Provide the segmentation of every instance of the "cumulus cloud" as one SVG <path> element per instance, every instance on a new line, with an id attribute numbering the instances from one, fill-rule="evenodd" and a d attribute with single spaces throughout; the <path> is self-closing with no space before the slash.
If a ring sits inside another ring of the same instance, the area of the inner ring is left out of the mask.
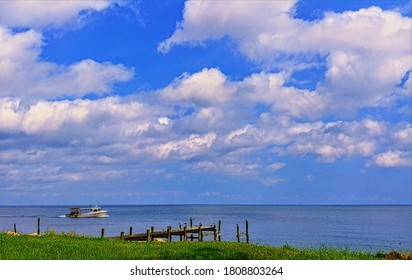
<path id="1" fill-rule="evenodd" d="M 44 62 L 39 59 L 41 51 L 43 37 L 42 34 L 32 30 L 18 33 L 14 33 L 7 29 L 0 26 L 0 43 L 3 47 L 0 51 L 0 96 L 6 96 L 23 97 L 27 99 L 44 99 L 68 96 L 73 97 L 81 97 L 88 93 L 95 93 L 99 94 L 110 93 L 113 85 L 116 82 L 128 81 L 133 77 L 134 73 L 133 69 L 128 69 L 124 66 L 120 64 L 115 65 L 109 62 L 99 63 L 90 59 L 86 59 L 68 66 L 64 66 L 49 62 Z"/>
<path id="2" fill-rule="evenodd" d="M 108 1 L 75 2 L 66 10 L 54 3 L 48 11 L 44 6 L 33 8 L 33 14 L 24 19 L 13 18 L 13 13 L 25 13 L 19 3 L 1 2 L 0 8 L 11 5 L 10 15 L 0 15 L 0 165 L 0 179 L 3 183 L 23 181 L 26 173 L 33 181 L 78 182 L 114 180 L 133 175 L 136 166 L 175 162 L 181 162 L 185 171 L 215 173 L 233 176 L 258 178 L 264 186 L 274 186 L 286 181 L 276 174 L 291 167 L 285 163 L 285 157 L 312 155 L 322 162 L 331 163 L 343 159 L 363 158 L 368 166 L 395 167 L 411 167 L 412 129 L 408 121 L 374 119 L 374 115 L 352 117 L 350 113 L 363 108 L 391 106 L 402 98 L 410 98 L 411 89 L 410 34 L 410 20 L 394 11 L 385 11 L 376 7 L 342 13 L 326 13 L 322 19 L 312 22 L 294 18 L 295 1 L 187 1 L 181 22 L 171 37 L 159 44 L 159 51 L 166 52 L 181 44 L 202 44 L 228 36 L 235 42 L 240 52 L 260 66 L 260 70 L 236 81 L 217 68 L 205 68 L 195 73 L 184 73 L 163 88 L 129 97 L 106 97 L 95 100 L 82 100 L 86 93 L 110 94 L 115 83 L 133 79 L 134 70 L 108 61 L 98 62 L 87 58 L 65 65 L 40 60 L 45 37 L 42 31 L 48 27 L 59 28 L 64 23 L 75 21 L 88 11 L 101 11 L 111 5 Z M 296 69 L 308 67 L 317 59 L 326 66 L 324 76 L 312 89 L 297 87 L 293 82 Z M 173 177 L 165 169 L 141 168 L 139 174 L 145 169 L 146 175 Z M 48 19 L 39 19 L 46 11 L 52 13 Z M 13 31 L 13 26 L 30 28 Z"/>
<path id="3" fill-rule="evenodd" d="M 14 28 L 29 27 L 39 30 L 48 27 L 62 27 L 69 22 L 77 24 L 90 12 L 95 11 L 99 12 L 109 7 L 114 1 L 106 0 L 89 0 L 85 1 L 49 1 L 45 2 L 25 1 L 0 1 L 0 10 L 8 12 L 0 13 L 0 25 L 7 26 Z"/>
<path id="4" fill-rule="evenodd" d="M 395 130 L 392 135 L 393 135 L 394 143 L 395 143 L 400 147 L 406 148 L 407 147 L 411 147 L 412 145 L 412 124 L 408 123 L 400 123 L 395 129 Z"/>
<path id="5" fill-rule="evenodd" d="M 271 106 L 272 111 L 284 116 L 291 116 L 296 118 L 311 119 L 318 119 L 322 114 L 325 109 L 327 102 L 324 97 L 320 96 L 317 92 L 306 90 L 296 88 L 292 86 L 286 86 L 287 81 L 290 79 L 289 75 L 284 72 L 274 73 L 270 73 L 260 72 L 245 78 L 238 86 L 240 91 L 247 95 L 247 99 L 255 103 L 263 103 Z"/>
<path id="6" fill-rule="evenodd" d="M 365 107 L 389 106 L 399 98 L 399 94 L 394 96 L 396 86 L 412 67 L 410 58 L 411 48 L 411 30 L 410 19 L 396 11 L 384 10 L 374 6 L 356 11 L 348 11 L 341 13 L 327 12 L 323 18 L 313 21 L 306 21 L 294 17 L 294 11 L 297 1 L 224 1 L 217 3 L 209 1 L 186 1 L 183 13 L 183 20 L 177 24 L 175 31 L 169 38 L 159 44 L 158 51 L 167 52 L 175 45 L 200 45 L 212 40 L 217 40 L 227 36 L 235 42 L 239 51 L 265 69 L 278 68 L 296 71 L 302 68 L 302 60 L 310 68 L 312 62 L 323 63 L 326 68 L 324 81 L 319 83 L 315 92 L 301 91 L 300 105 L 312 106 L 322 100 L 323 113 L 347 116 L 355 114 L 357 109 Z M 286 102 L 278 109 L 283 110 L 291 105 Z M 282 100 L 289 100 L 288 95 Z"/>
<path id="7" fill-rule="evenodd" d="M 173 113 L 173 109 L 160 107 L 134 99 L 126 99 L 112 97 L 95 100 L 82 100 L 42 101 L 32 104 L 26 104 L 20 100 L 8 98 L 0 100 L 0 130 L 2 131 L 0 161 L 4 182 L 21 178 L 31 167 L 48 166 L 33 173 L 31 179 L 41 180 L 42 176 L 55 180 L 83 182 L 89 180 L 95 176 L 115 180 L 131 174 L 130 168 L 136 164 L 140 165 L 155 162 L 181 161 L 187 163 L 185 170 L 195 172 L 218 173 L 230 176 L 246 176 L 258 179 L 264 173 L 262 184 L 275 185 L 285 180 L 274 175 L 280 170 L 288 168 L 285 163 L 278 161 L 265 163 L 257 157 L 258 150 L 269 156 L 281 158 L 291 154 L 302 156 L 309 154 L 316 155 L 321 162 L 333 162 L 343 158 L 365 157 L 369 164 L 388 167 L 409 167 L 410 147 L 408 140 L 410 132 L 410 124 L 400 123 L 392 127 L 386 123 L 368 119 L 345 122 L 299 122 L 284 118 L 278 119 L 277 114 L 271 112 L 255 124 L 243 126 L 241 121 L 232 120 L 232 124 L 222 130 L 199 129 L 202 133 L 193 134 L 193 129 L 186 131 L 175 128 L 182 118 L 190 118 L 194 126 L 205 124 L 197 115 L 169 118 L 164 112 Z M 84 167 L 95 166 L 95 172 Z M 392 147 L 392 152 L 385 152 L 386 147 Z"/>
<path id="8" fill-rule="evenodd" d="M 196 104 L 210 104 L 223 103 L 229 99 L 233 93 L 233 89 L 226 82 L 227 78 L 220 70 L 215 68 L 207 69 L 206 68 L 199 72 L 190 75 L 186 72 L 179 78 L 174 80 L 173 83 L 162 89 L 161 94 L 163 98 L 173 101 L 183 101 L 192 102 Z"/>
<path id="9" fill-rule="evenodd" d="M 297 1 L 258 1 L 249 2 L 229 1 L 209 2 L 211 1 L 186 1 L 183 13 L 183 21 L 177 24 L 174 34 L 169 38 L 158 45 L 158 50 L 162 52 L 168 52 L 174 45 L 183 44 L 201 44 L 208 40 L 214 40 L 219 39 L 227 35 L 234 37 L 237 41 L 248 41 L 247 36 L 253 36 L 260 33 L 270 25 L 275 29 L 278 17 L 286 17 L 292 10 Z"/>
<path id="10" fill-rule="evenodd" d="M 392 151 L 393 150 L 382 153 L 381 153 L 373 157 L 369 164 L 373 164 L 377 166 L 384 167 L 412 167 L 412 153 L 410 152 L 396 150 Z"/>
<path id="11" fill-rule="evenodd" d="M 251 2 L 225 1 L 218 3 L 207 1 L 186 1 L 183 13 L 183 21 L 178 24 L 174 33 L 171 37 L 159 44 L 159 51 L 169 51 L 172 46 L 186 43 L 199 44 L 209 40 L 216 40 L 228 35 L 239 45 L 239 49 L 250 58 L 263 60 L 275 56 L 280 52 L 291 53 L 318 53 L 326 55 L 334 51 L 359 50 L 378 51 L 405 56 L 411 48 L 409 43 L 410 33 L 410 23 L 408 18 L 395 11 L 384 11 L 378 7 L 373 7 L 340 13 L 327 12 L 323 18 L 316 21 L 304 21 L 293 16 L 297 1 L 255 1 Z M 392 42 L 400 42 L 395 46 Z"/>
<path id="12" fill-rule="evenodd" d="M 148 149 L 150 152 L 152 157 L 156 158 L 165 159 L 173 158 L 181 160 L 187 160 L 199 155 L 207 154 L 216 139 L 216 133 L 209 133 L 205 135 L 190 135 L 188 138 L 175 141 L 171 141 L 157 146 L 151 147 Z"/>
<path id="13" fill-rule="evenodd" d="M 115 145 L 119 142 L 125 145 L 141 144 L 153 138 L 158 134 L 166 134 L 170 126 L 166 123 L 159 123 L 158 119 L 167 119 L 154 107 L 149 108 L 144 104 L 138 101 L 126 101 L 116 97 L 92 100 L 57 101 L 41 101 L 31 105 L 26 105 L 18 100 L 0 99 L 0 129 L 15 139 L 15 146 L 20 145 L 19 139 L 31 138 L 37 144 L 49 146 L 59 145 L 65 147 L 73 147 L 84 146 L 96 149 L 104 145 Z M 141 142 L 137 141 L 141 135 L 145 135 Z M 115 152 L 118 147 L 112 147 Z"/>
<path id="14" fill-rule="evenodd" d="M 367 157 L 373 155 L 378 145 L 378 140 L 382 135 L 387 125 L 368 119 L 361 121 L 320 123 L 322 125 L 316 129 L 312 129 L 304 133 L 299 134 L 299 136 L 288 148 L 289 153 L 303 154 L 307 153 L 317 155 L 320 160 L 327 162 L 333 162 L 342 157 L 358 157 L 356 156 Z"/>
<path id="15" fill-rule="evenodd" d="M 319 118 L 327 103 L 316 92 L 300 89 L 286 85 L 289 76 L 286 72 L 268 73 L 262 72 L 253 74 L 239 81 L 231 80 L 217 68 L 209 68 L 190 75 L 186 73 L 158 92 L 159 96 L 165 101 L 177 102 L 190 105 L 191 104 L 197 108 L 202 108 L 202 112 L 198 117 L 206 117 L 212 121 L 221 118 L 221 112 L 216 108 L 224 108 L 226 112 L 230 110 L 236 111 L 249 109 L 257 104 L 264 104 L 271 108 L 272 111 L 286 116 L 291 116 L 297 118 L 305 118 L 314 119 Z"/>
<path id="16" fill-rule="evenodd" d="M 88 93 L 104 94 L 111 93 L 113 83 L 131 80 L 135 70 L 126 68 L 123 64 L 114 64 L 110 62 L 97 62 L 90 59 L 86 59 L 67 65 L 61 65 L 51 62 L 43 61 L 40 57 L 44 43 L 43 29 L 47 27 L 61 28 L 66 27 L 72 22 L 79 21 L 91 11 L 99 12 L 111 6 L 113 1 L 56 1 L 52 2 L 18 1 L 1 1 L 0 10 L 8 12 L 0 13 L 0 71 L 0 96 L 11 97 L 18 97 L 32 100 L 51 99 L 61 97 L 67 97 L 76 98 L 81 97 Z"/>

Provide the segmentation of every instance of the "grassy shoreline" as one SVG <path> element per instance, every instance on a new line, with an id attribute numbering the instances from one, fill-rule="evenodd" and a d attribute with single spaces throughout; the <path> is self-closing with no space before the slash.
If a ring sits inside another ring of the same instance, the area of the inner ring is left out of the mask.
<path id="1" fill-rule="evenodd" d="M 0 260 L 273 260 L 375 260 L 388 258 L 388 254 L 343 250 L 331 248 L 311 249 L 300 249 L 291 247 L 287 245 L 279 248 L 275 247 L 233 242 L 174 242 L 168 243 L 146 242 L 134 242 L 105 238 L 92 237 L 69 234 L 49 234 L 41 236 L 30 236 L 26 235 L 12 236 L 0 232 Z M 398 254 L 402 256 L 412 257 L 411 253 Z"/>

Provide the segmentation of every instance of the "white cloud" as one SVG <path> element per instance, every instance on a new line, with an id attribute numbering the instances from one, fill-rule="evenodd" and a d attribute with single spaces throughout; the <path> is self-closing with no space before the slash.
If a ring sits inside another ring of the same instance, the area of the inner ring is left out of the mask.
<path id="1" fill-rule="evenodd" d="M 215 141 L 217 136 L 215 133 L 209 133 L 205 135 L 190 135 L 188 138 L 169 142 L 152 147 L 149 147 L 148 150 L 152 157 L 161 159 L 165 159 L 174 158 L 182 160 L 186 160 L 194 158 L 196 156 L 201 156 L 207 154 Z"/>
<path id="2" fill-rule="evenodd" d="M 65 141 L 66 145 L 77 142 L 82 143 L 93 141 L 95 143 L 110 142 L 115 141 L 117 136 L 123 139 L 133 138 L 152 129 L 164 130 L 164 125 L 160 124 L 157 120 L 159 112 L 154 108 L 148 108 L 143 104 L 137 101 L 126 101 L 113 97 L 93 101 L 89 100 L 79 100 L 69 101 L 67 100 L 50 102 L 42 101 L 28 105 L 18 99 L 0 99 L 0 129 L 5 132 L 12 133 L 18 133 L 22 132 L 36 137 L 48 132 L 49 140 L 56 139 L 60 139 Z"/>
<path id="3" fill-rule="evenodd" d="M 393 134 L 392 134 L 395 141 L 399 146 L 407 148 L 405 147 L 407 147 L 411 148 L 412 144 L 412 125 L 403 123 L 398 127 L 395 130 Z"/>
<path id="4" fill-rule="evenodd" d="M 10 150 L 5 150 L 0 153 L 0 162 L 5 163 L 35 163 L 35 162 L 43 159 L 46 154 L 45 152 L 41 150 L 37 151 L 33 150 L 24 151 L 17 149 L 12 149 Z"/>
<path id="5" fill-rule="evenodd" d="M 275 172 L 285 167 L 287 165 L 284 163 L 276 162 L 278 163 L 273 163 L 267 166 L 266 169 L 267 170 L 271 172 Z"/>
<path id="6" fill-rule="evenodd" d="M 101 11 L 109 7 L 114 2 L 107 0 L 88 0 L 84 1 L 0 1 L 0 10 L 5 12 L 0 13 L 0 25 L 12 27 L 30 27 L 36 29 L 42 29 L 49 26 L 58 27 L 62 27 L 69 22 L 78 23 L 86 16 L 88 12 L 97 11 Z"/>
<path id="7" fill-rule="evenodd" d="M 216 68 L 207 69 L 205 68 L 200 72 L 190 75 L 186 73 L 174 81 L 165 88 L 161 90 L 161 96 L 166 99 L 173 101 L 183 101 L 192 102 L 196 104 L 208 104 L 225 103 L 231 96 L 234 90 L 229 86 L 227 84 L 227 77 Z"/>
<path id="8" fill-rule="evenodd" d="M 296 118 L 313 119 L 319 118 L 327 103 L 326 103 L 324 99 L 315 92 L 307 90 L 303 90 L 290 86 L 284 85 L 289 77 L 285 72 L 275 73 L 262 73 L 256 74 L 252 74 L 239 83 L 239 91 L 244 92 L 246 98 L 255 103 L 265 103 L 272 106 L 271 110 L 284 116 L 292 116 Z"/>
<path id="9" fill-rule="evenodd" d="M 68 66 L 63 66 L 48 62 L 42 62 L 39 58 L 41 51 L 43 36 L 39 33 L 35 32 L 31 30 L 14 34 L 10 30 L 0 27 L 0 43 L 3 47 L 0 51 L 0 96 L 6 96 L 23 97 L 27 99 L 36 99 L 53 98 L 65 96 L 80 97 L 88 93 L 110 93 L 113 83 L 130 80 L 133 76 L 133 70 L 127 68 L 120 64 L 116 65 L 109 62 L 99 63 L 89 59 L 86 59 Z"/>
<path id="10" fill-rule="evenodd" d="M 12 132 L 16 130 L 19 130 L 22 119 L 22 117 L 19 111 L 20 104 L 20 100 L 13 99 L 7 98 L 3 98 L 5 99 L 0 99 L 0 130 L 3 131 Z"/>
<path id="11" fill-rule="evenodd" d="M 274 186 L 279 184 L 285 181 L 283 180 L 285 179 L 275 178 L 266 178 L 263 180 L 263 184 L 266 186 Z"/>
<path id="12" fill-rule="evenodd" d="M 316 92 L 298 89 L 292 86 L 286 86 L 286 80 L 289 76 L 285 72 L 275 73 L 256 73 L 246 77 L 240 81 L 233 81 L 227 78 L 219 69 L 211 68 L 200 71 L 191 75 L 185 74 L 163 89 L 158 92 L 160 98 L 165 101 L 169 101 L 185 103 L 200 109 L 196 116 L 200 119 L 208 119 L 209 124 L 217 123 L 222 117 L 244 118 L 251 117 L 250 113 L 256 104 L 266 104 L 273 112 L 278 113 L 284 116 L 291 116 L 297 118 L 304 118 L 315 119 L 319 117 L 327 104 Z"/>
<path id="13" fill-rule="evenodd" d="M 250 41 L 248 37 L 255 34 L 259 34 L 269 26 L 276 27 L 279 23 L 278 18 L 287 16 L 292 10 L 297 1 L 259 1 L 186 1 L 183 13 L 183 21 L 177 24 L 174 34 L 168 39 L 158 45 L 158 50 L 162 52 L 168 52 L 173 45 L 184 44 L 201 44 L 206 41 L 211 39 L 215 40 L 223 37 L 229 35 L 240 41 Z"/>
<path id="14" fill-rule="evenodd" d="M 307 116 L 309 109 L 315 106 L 325 114 L 346 115 L 353 115 L 358 108 L 368 107 L 391 106 L 400 95 L 395 88 L 407 71 L 412 68 L 410 56 L 411 52 L 411 28 L 410 19 L 395 11 L 385 11 L 378 7 L 373 7 L 340 13 L 327 12 L 322 19 L 314 21 L 306 21 L 293 17 L 294 8 L 297 1 L 222 1 L 218 3 L 211 1 L 186 1 L 183 13 L 183 21 L 178 24 L 172 36 L 159 44 L 158 51 L 167 52 L 175 45 L 187 44 L 196 45 L 228 36 L 236 43 L 240 52 L 255 61 L 265 69 L 276 67 L 289 71 L 298 70 L 302 65 L 302 59 L 308 64 L 313 59 L 325 60 L 326 72 L 324 81 L 317 84 L 316 91 L 312 92 L 300 90 L 300 95 L 292 94 L 298 90 L 281 88 L 278 94 L 283 102 L 279 100 L 276 107 L 279 112 L 288 111 L 297 116 Z M 270 79 L 279 85 L 281 79 L 272 75 Z M 293 100 L 292 105 L 287 101 Z"/>
<path id="15" fill-rule="evenodd" d="M 327 162 L 333 162 L 342 157 L 367 157 L 372 156 L 377 149 L 378 145 L 378 139 L 384 135 L 385 125 L 381 123 L 367 119 L 362 121 L 324 123 L 321 127 L 311 130 L 300 135 L 288 148 L 289 152 L 299 154 L 303 154 L 308 153 L 318 155 L 320 160 Z"/>
<path id="16" fill-rule="evenodd" d="M 99 63 L 89 59 L 87 59 L 68 66 L 70 67 L 58 67 L 61 69 L 56 69 L 41 80 L 31 88 L 28 92 L 31 96 L 61 96 L 80 97 L 87 93 L 96 93 L 101 94 L 106 93 L 110 93 L 112 89 L 112 85 L 116 82 L 122 82 L 130 80 L 133 76 L 133 71 L 120 64 L 115 65 L 109 62 Z M 54 86 L 58 83 L 59 87 Z"/>
<path id="17" fill-rule="evenodd" d="M 134 70 L 127 68 L 121 64 L 116 65 L 110 62 L 97 62 L 90 59 L 86 59 L 67 65 L 59 65 L 55 63 L 43 61 L 40 57 L 45 38 L 42 33 L 43 29 L 51 26 L 55 28 L 66 28 L 72 23 L 80 22 L 92 11 L 100 12 L 112 5 L 114 1 L 12 1 L 0 1 L 0 8 L 0 60 L 0 96 L 17 97 L 34 100 L 47 99 L 61 97 L 81 97 L 88 93 L 106 94 L 111 92 L 114 82 L 122 82 L 130 80 L 134 74 Z M 15 31 L 20 29 L 24 31 Z"/>
<path id="18" fill-rule="evenodd" d="M 257 149 L 265 149 L 269 147 L 275 147 L 272 152 L 284 156 L 290 154 L 300 155 L 313 154 L 317 156 L 320 161 L 327 162 L 333 162 L 341 158 L 346 158 L 363 157 L 367 158 L 372 156 L 384 146 L 390 143 L 389 136 L 394 134 L 393 130 L 387 128 L 385 123 L 367 119 L 360 121 L 340 122 L 296 122 L 291 120 L 281 119 L 277 119 L 277 115 L 273 114 L 271 118 L 266 115 L 265 120 L 255 125 L 250 125 L 231 131 L 225 135 L 224 142 L 226 148 L 236 149 L 248 147 L 248 154 L 254 154 Z M 381 141 L 386 137 L 388 142 Z"/>
<path id="19" fill-rule="evenodd" d="M 192 84 L 180 82 L 177 87 L 175 81 L 170 85 L 145 97 L 145 101 L 140 101 L 136 98 L 126 98 L 114 97 L 91 100 L 36 101 L 29 103 L 17 98 L 0 98 L 0 129 L 18 139 L 19 132 L 32 137 L 34 143 L 47 146 L 60 145 L 66 147 L 75 147 L 85 145 L 96 153 L 88 156 L 92 162 L 107 163 L 135 161 L 160 161 L 172 159 L 181 160 L 195 159 L 205 163 L 211 154 L 217 157 L 227 157 L 224 165 L 213 165 L 216 170 L 228 170 L 224 173 L 233 173 L 250 172 L 252 164 L 238 163 L 239 159 L 251 156 L 258 150 L 267 150 L 279 155 L 295 154 L 299 155 L 314 154 L 323 162 L 333 162 L 339 159 L 358 157 L 370 158 L 382 151 L 385 145 L 389 145 L 393 149 L 410 149 L 408 138 L 410 127 L 405 123 L 400 123 L 390 128 L 385 122 L 376 121 L 370 118 L 358 121 L 340 121 L 332 122 L 296 120 L 297 116 L 291 111 L 278 112 L 283 100 L 275 96 L 286 90 L 291 97 L 301 94 L 296 88 L 284 86 L 281 73 L 275 74 L 258 73 L 239 81 L 230 81 L 224 76 L 212 92 L 217 95 L 230 89 L 230 94 L 226 95 L 224 102 L 211 97 L 198 102 L 199 97 L 192 88 Z M 197 103 L 192 114 L 178 114 L 174 108 L 183 106 L 187 103 Z M 163 102 L 170 99 L 170 90 L 174 86 L 177 93 L 191 92 L 173 103 Z M 263 102 L 271 106 L 270 110 L 259 115 L 252 113 L 256 104 Z M 223 74 L 216 69 L 207 69 L 184 78 L 189 79 L 198 74 L 207 76 L 212 72 L 220 78 Z M 275 165 L 266 168 L 261 165 L 258 169 L 268 171 L 275 171 L 283 166 Z M 155 105 L 148 96 L 161 103 Z M 312 116 L 308 110 L 307 118 Z"/>
<path id="20" fill-rule="evenodd" d="M 213 129 L 219 127 L 219 123 L 224 121 L 224 113 L 222 109 L 214 107 L 209 107 L 207 108 L 202 108 L 192 117 L 191 121 L 193 122 L 192 127 L 196 127 L 200 130 L 199 131 L 204 129 L 208 130 Z"/>
<path id="21" fill-rule="evenodd" d="M 199 172 L 212 173 L 223 174 L 231 176 L 239 177 L 256 176 L 261 168 L 258 164 L 252 161 L 242 160 L 238 158 L 236 163 L 228 157 L 223 158 L 218 160 L 210 161 L 212 160 L 206 161 L 200 161 L 187 167 L 187 169 L 195 170 Z"/>
<path id="22" fill-rule="evenodd" d="M 381 153 L 373 157 L 369 164 L 373 164 L 377 166 L 384 167 L 412 167 L 412 153 L 410 152 L 396 150 L 392 151 L 388 151 L 383 153 Z"/>
<path id="23" fill-rule="evenodd" d="M 323 55 L 339 50 L 371 50 L 386 53 L 406 55 L 411 48 L 409 42 L 411 28 L 409 19 L 394 11 L 384 11 L 378 7 L 374 7 L 341 13 L 328 12 L 323 19 L 315 21 L 305 21 L 293 17 L 294 8 L 298 1 L 222 1 L 218 3 L 209 1 L 186 1 L 183 13 L 183 21 L 178 24 L 173 35 L 165 41 L 159 44 L 159 50 L 169 51 L 172 46 L 185 43 L 198 44 L 206 41 L 219 39 L 225 36 L 229 36 L 239 44 L 239 49 L 251 58 L 263 60 L 272 57 L 280 52 L 291 53 L 319 53 Z M 393 42 L 400 43 L 395 46 Z"/>

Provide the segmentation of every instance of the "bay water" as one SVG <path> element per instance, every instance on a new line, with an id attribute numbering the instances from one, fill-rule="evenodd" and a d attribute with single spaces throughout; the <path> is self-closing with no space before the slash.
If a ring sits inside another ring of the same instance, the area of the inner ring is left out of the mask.
<path id="1" fill-rule="evenodd" d="M 217 224 L 221 221 L 221 235 L 223 241 L 236 241 L 236 225 L 239 224 L 241 233 L 245 231 L 245 220 L 249 221 L 249 234 L 251 243 L 264 245 L 281 246 L 287 244 L 301 248 L 319 248 L 324 246 L 342 249 L 359 250 L 372 252 L 397 250 L 398 251 L 412 251 L 412 205 L 347 206 L 249 205 L 99 205 L 104 209 L 108 211 L 109 217 L 105 218 L 79 219 L 65 218 L 64 214 L 69 213 L 69 206 L 0 206 L 0 232 L 13 231 L 15 223 L 18 232 L 29 234 L 37 231 L 37 219 L 40 218 L 42 234 L 47 230 L 53 230 L 59 233 L 73 233 L 100 236 L 101 228 L 105 228 L 105 236 L 119 236 L 121 231 L 127 233 L 132 225 L 134 233 L 142 233 L 153 226 L 157 230 L 165 229 L 169 226 L 175 228 L 189 224 L 189 220 L 193 219 L 193 225 L 208 225 Z M 205 237 L 206 241 L 213 237 Z"/>

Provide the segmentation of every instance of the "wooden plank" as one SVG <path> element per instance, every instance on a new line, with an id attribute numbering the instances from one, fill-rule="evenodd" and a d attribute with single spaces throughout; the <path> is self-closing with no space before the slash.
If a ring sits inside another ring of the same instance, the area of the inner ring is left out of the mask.
<path id="1" fill-rule="evenodd" d="M 217 233 L 215 225 L 207 226 L 198 225 L 200 226 L 187 228 L 185 225 L 182 230 L 181 226 L 180 228 L 173 229 L 169 227 L 165 230 L 155 231 L 152 225 L 151 229 L 146 231 L 146 233 L 129 234 L 128 236 L 123 236 L 124 240 L 139 241 L 152 241 L 156 238 L 166 238 L 170 241 L 172 241 L 172 236 L 179 236 L 181 241 L 182 239 L 186 241 L 189 234 L 190 240 L 196 240 L 203 241 L 203 236 L 214 236 L 214 241 L 218 237 L 220 240 L 220 231 Z M 206 233 L 211 232 L 213 233 Z"/>

